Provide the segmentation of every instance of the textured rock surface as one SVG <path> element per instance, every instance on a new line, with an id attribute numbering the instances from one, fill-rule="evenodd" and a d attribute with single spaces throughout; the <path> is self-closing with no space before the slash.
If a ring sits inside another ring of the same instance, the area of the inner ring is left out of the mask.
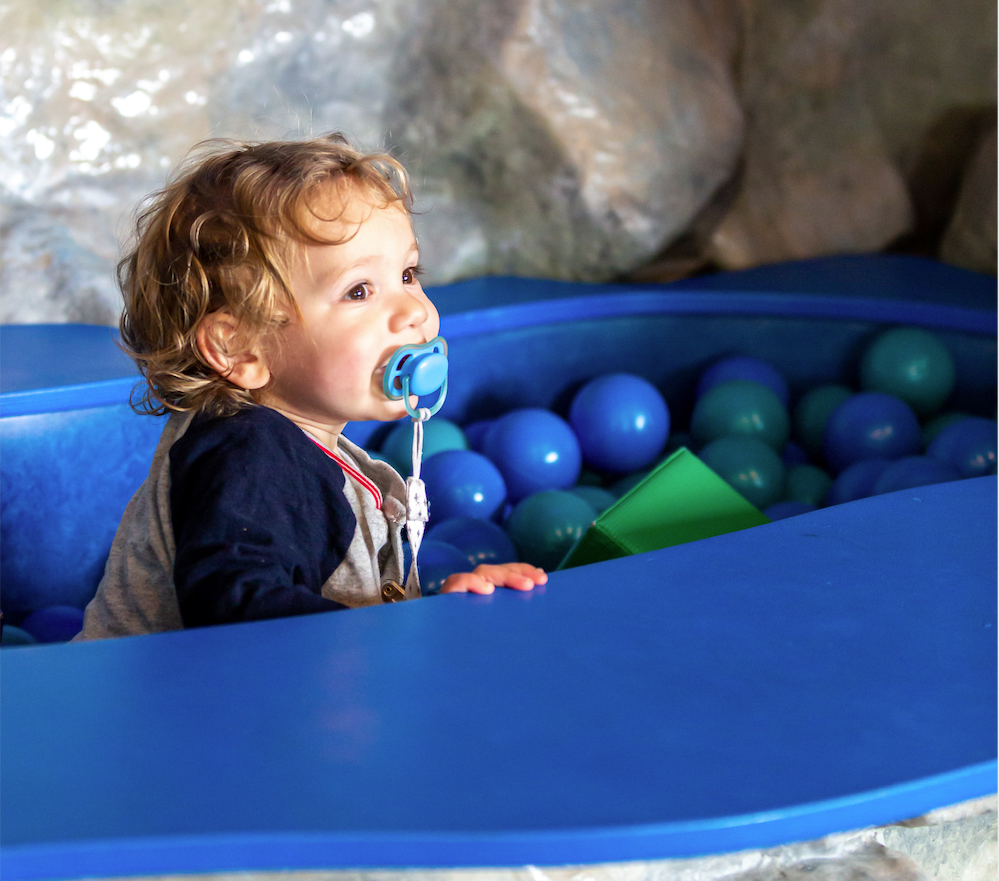
<path id="1" fill-rule="evenodd" d="M 954 215 L 941 244 L 940 256 L 945 261 L 983 273 L 995 273 L 997 264 L 997 132 L 995 126 L 983 138 L 964 177 Z"/>
<path id="2" fill-rule="evenodd" d="M 731 211 L 712 233 L 711 254 L 725 269 L 833 253 L 878 250 L 909 231 L 914 220 L 905 176 L 935 120 L 953 105 L 995 104 L 995 42 L 981 37 L 995 32 L 995 8 L 970 0 L 944 6 L 924 0 L 885 0 L 874 5 L 857 0 L 779 0 L 770 4 L 745 3 L 744 47 L 741 68 L 741 100 L 748 109 L 748 132 L 742 183 Z"/>
<path id="3" fill-rule="evenodd" d="M 149 0 L 43 0 L 0 5 L 0 288 L 0 321 L 115 321 L 119 305 L 112 269 L 134 205 L 163 180 L 192 144 L 206 137 L 269 138 L 341 130 L 365 148 L 391 147 L 412 170 L 420 213 L 417 224 L 431 285 L 480 274 L 511 274 L 586 280 L 671 278 L 710 264 L 733 268 L 793 257 L 882 248 L 914 226 L 913 193 L 922 174 L 924 202 L 954 201 L 968 150 L 942 151 L 933 138 L 955 141 L 949 115 L 994 113 L 996 9 L 989 0 L 883 0 L 777 0 L 767 3 L 724 0 L 418 0 L 181 0 L 165 5 Z M 972 231 L 952 234 L 952 241 L 996 238 L 972 218 Z M 923 174 L 942 155 L 949 156 L 947 174 Z M 931 253 L 948 221 L 939 218 Z"/>
<path id="4" fill-rule="evenodd" d="M 979 881 L 994 881 L 996 874 L 996 800 L 994 796 L 946 808 L 936 816 L 932 813 L 907 824 L 848 832 L 762 850 L 751 850 L 693 858 L 547 867 L 522 866 L 469 869 L 358 870 L 265 872 L 182 876 L 188 881 L 777 881 Z M 181 881 L 181 876 L 160 876 L 160 881 Z"/>

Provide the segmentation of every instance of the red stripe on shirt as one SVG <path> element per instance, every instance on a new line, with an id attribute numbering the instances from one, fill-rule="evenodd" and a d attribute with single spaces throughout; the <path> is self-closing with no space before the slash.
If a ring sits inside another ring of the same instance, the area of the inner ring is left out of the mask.
<path id="1" fill-rule="evenodd" d="M 377 509 L 381 511 L 382 505 L 382 495 L 380 489 L 371 480 L 338 456 L 329 450 L 317 440 L 310 435 L 310 439 L 329 457 L 333 460 L 348 474 L 372 494 Z"/>

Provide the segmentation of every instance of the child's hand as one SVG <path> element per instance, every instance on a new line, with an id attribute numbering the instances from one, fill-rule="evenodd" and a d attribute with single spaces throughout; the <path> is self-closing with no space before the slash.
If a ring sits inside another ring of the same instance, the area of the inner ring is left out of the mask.
<path id="1" fill-rule="evenodd" d="M 469 592 L 479 594 L 492 594 L 497 586 L 524 591 L 531 590 L 535 585 L 547 583 L 548 577 L 544 570 L 525 563 L 509 563 L 505 564 L 484 564 L 477 566 L 473 572 L 456 573 L 448 576 L 439 593 Z"/>

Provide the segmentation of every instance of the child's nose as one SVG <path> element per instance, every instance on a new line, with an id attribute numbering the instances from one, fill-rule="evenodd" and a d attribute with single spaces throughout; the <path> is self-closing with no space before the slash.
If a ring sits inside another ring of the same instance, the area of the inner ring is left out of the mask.
<path id="1" fill-rule="evenodd" d="M 428 319 L 430 314 L 426 304 L 419 298 L 408 292 L 401 292 L 391 320 L 391 330 L 400 331 L 410 327 L 423 325 Z"/>

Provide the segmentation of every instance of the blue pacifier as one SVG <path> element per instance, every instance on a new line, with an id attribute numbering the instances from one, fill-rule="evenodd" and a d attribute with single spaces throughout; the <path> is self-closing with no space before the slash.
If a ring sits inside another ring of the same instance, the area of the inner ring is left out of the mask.
<path id="1" fill-rule="evenodd" d="M 426 343 L 402 346 L 393 355 L 385 370 L 383 381 L 383 391 L 390 400 L 403 400 L 407 411 L 412 418 L 421 420 L 437 413 L 446 398 L 448 365 L 446 341 L 440 335 Z M 423 414 L 413 409 L 409 400 L 410 395 L 425 396 L 439 389 L 440 393 L 434 405 Z"/>

